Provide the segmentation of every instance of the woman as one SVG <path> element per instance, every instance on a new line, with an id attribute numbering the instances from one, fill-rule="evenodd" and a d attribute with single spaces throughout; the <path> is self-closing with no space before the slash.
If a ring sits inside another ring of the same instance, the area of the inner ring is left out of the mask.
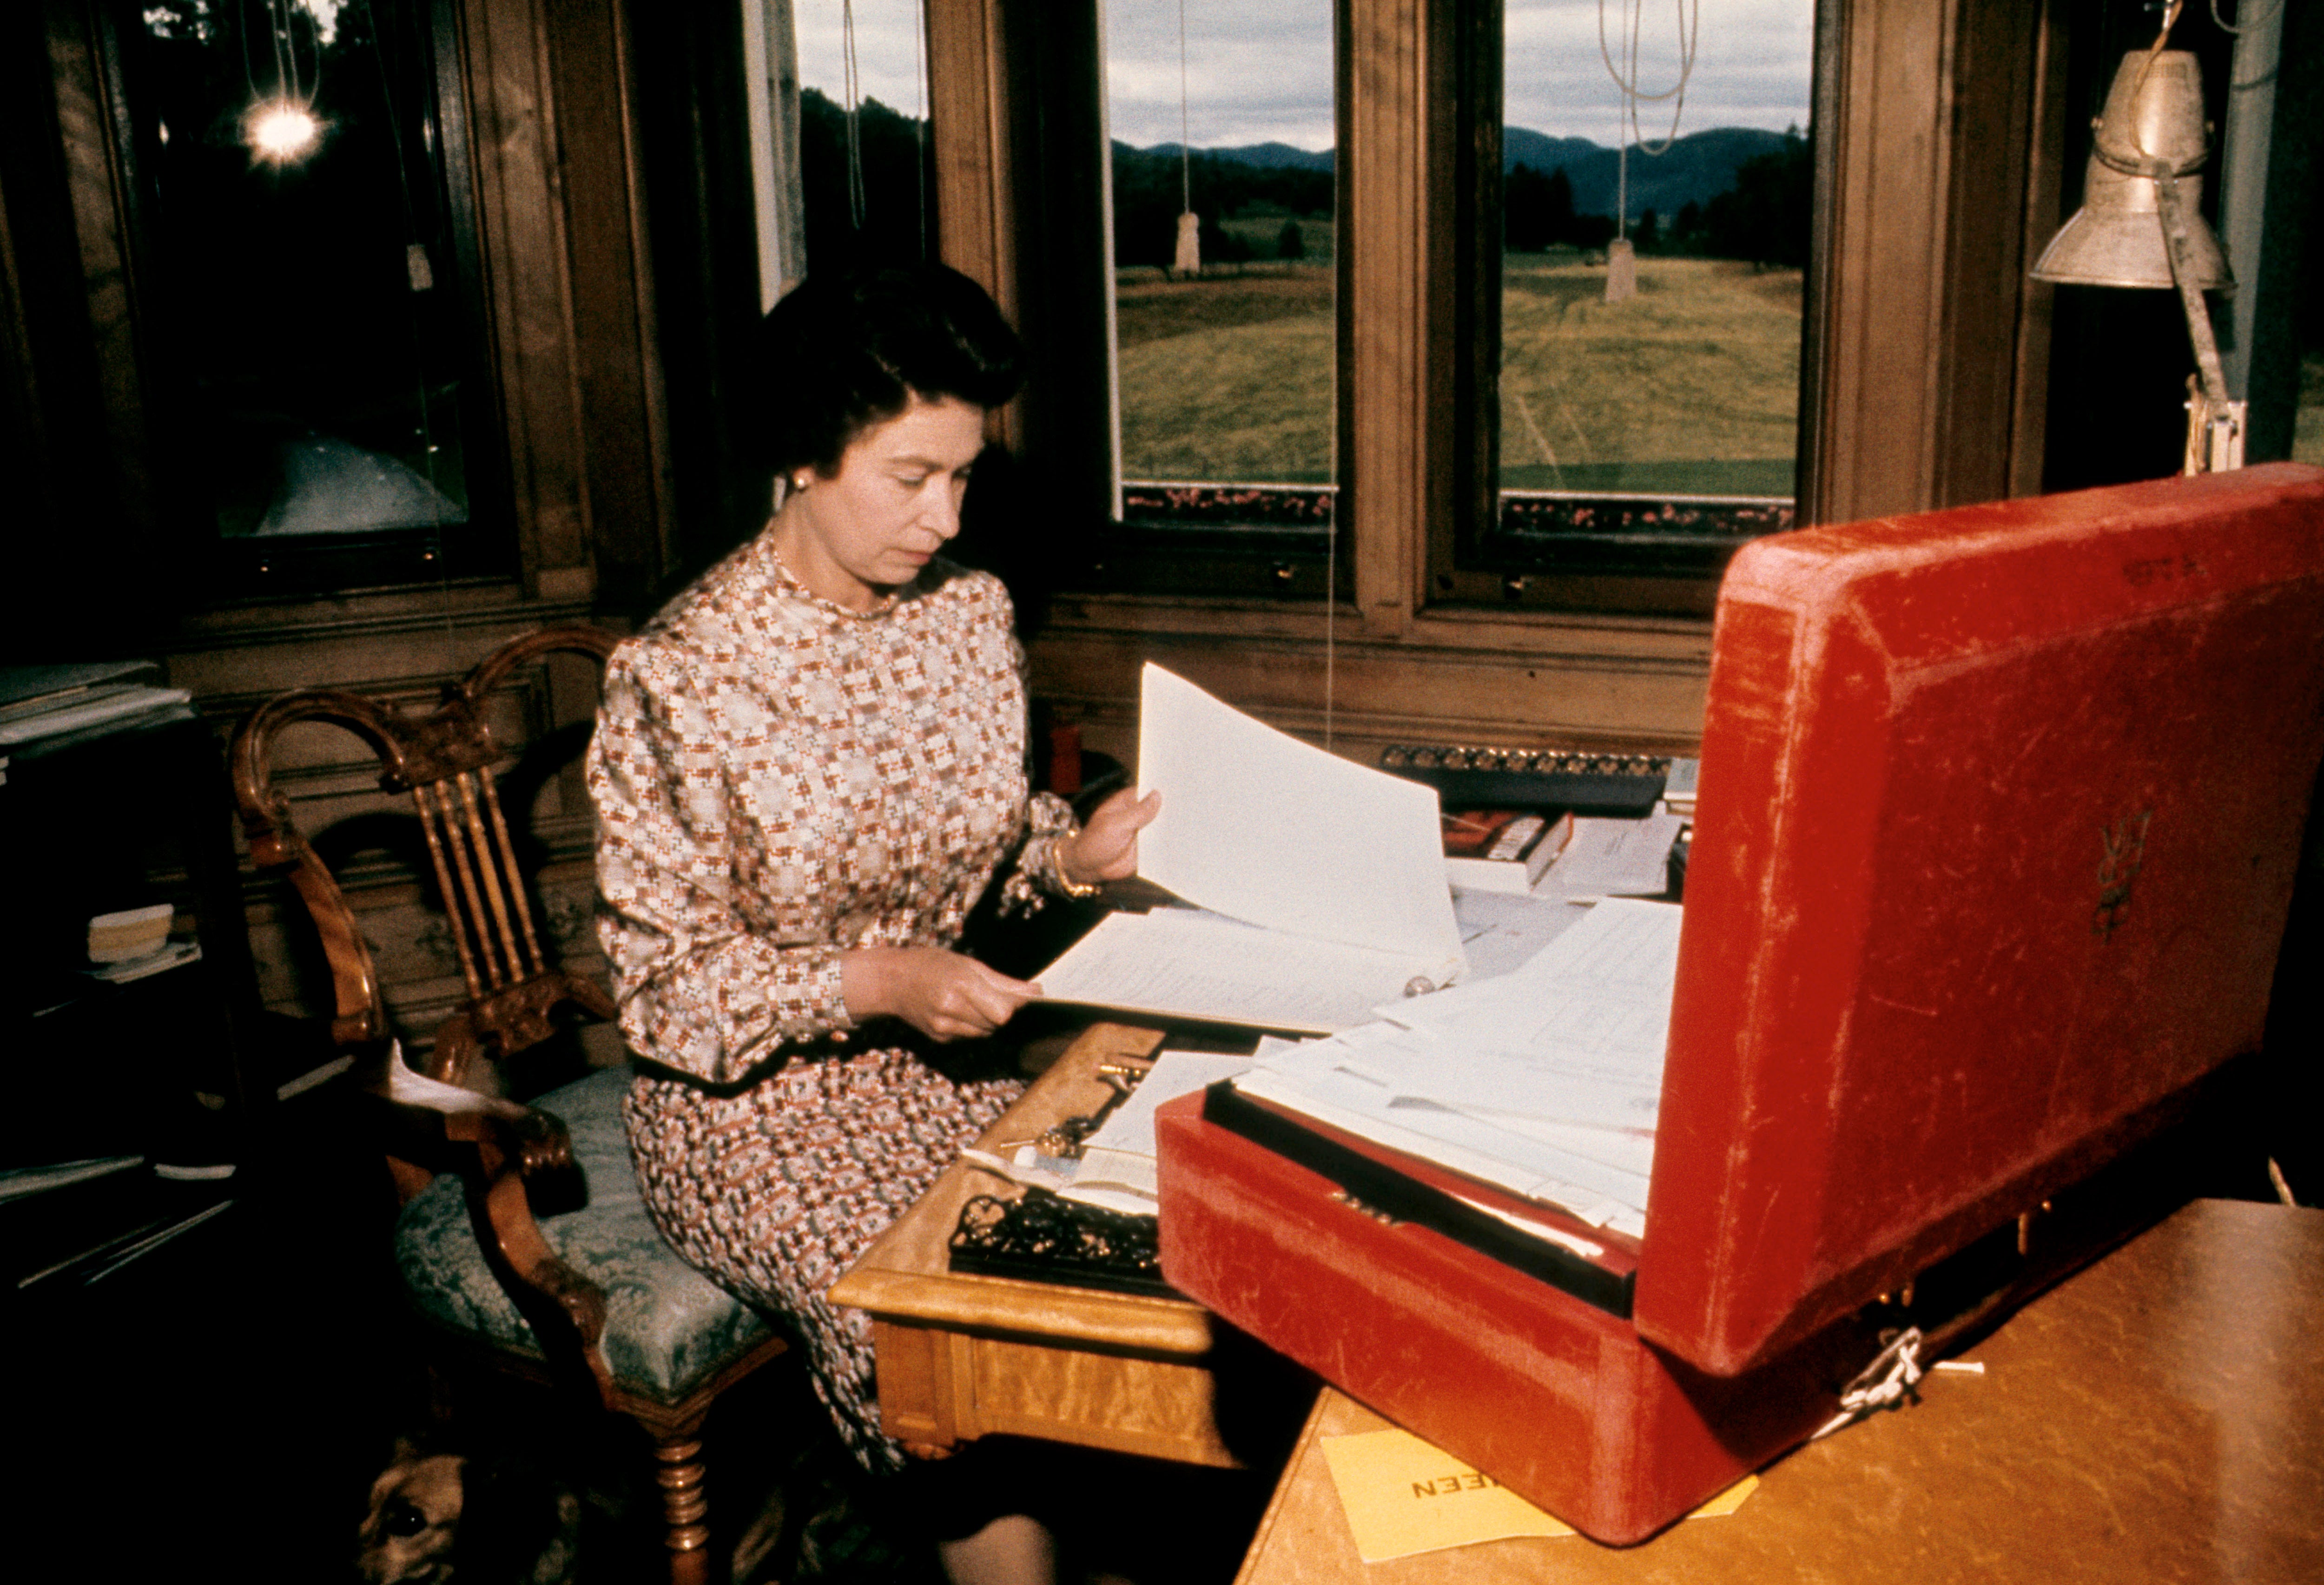
<path id="1" fill-rule="evenodd" d="M 1021 661 L 1007 594 L 996 579 L 943 560 L 989 412 L 1015 394 L 1022 364 L 1019 342 L 982 290 L 952 270 L 932 265 L 807 281 L 769 315 L 761 337 L 762 429 L 778 475 L 775 514 L 761 534 L 680 596 L 613 656 L 588 769 L 600 823 L 601 937 L 615 968 L 622 1031 L 641 1064 L 625 1109 L 641 1186 L 659 1228 L 683 1257 L 801 1334 L 813 1381 L 853 1452 L 874 1470 L 902 1461 L 878 1428 L 868 1317 L 831 1307 L 824 1292 L 1020 1089 L 1013 1078 L 948 1078 L 898 1040 L 905 1026 L 936 1043 L 991 1034 L 1038 990 L 952 951 L 966 913 L 989 883 L 1018 908 L 1133 872 L 1137 834 L 1157 806 L 1118 795 L 1081 831 L 1060 799 L 1028 791 Z M 990 1534 L 945 1549 L 955 1577 L 993 1573 L 978 1563 L 1027 1542 Z"/>

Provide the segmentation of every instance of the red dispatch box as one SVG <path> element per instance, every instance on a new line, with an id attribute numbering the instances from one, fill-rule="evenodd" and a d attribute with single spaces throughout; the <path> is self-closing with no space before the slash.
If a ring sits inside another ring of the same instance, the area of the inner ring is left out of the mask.
<path id="1" fill-rule="evenodd" d="M 2258 1045 L 2324 734 L 2324 471 L 2286 465 L 1805 531 L 1752 543 L 1735 558 L 1718 601 L 1696 824 L 1644 1239 L 1594 1263 L 1504 1232 L 1443 1193 L 1449 1176 L 1222 1089 L 1160 1110 L 1161 1262 L 1174 1286 L 1363 1401 L 1600 1540 L 1637 1541 L 1807 1435 L 1832 1412 L 1837 1388 L 1877 1350 L 1886 1298 L 2004 1241 L 2023 1252 L 2024 1217 L 2159 1129 L 2207 1074 Z"/>

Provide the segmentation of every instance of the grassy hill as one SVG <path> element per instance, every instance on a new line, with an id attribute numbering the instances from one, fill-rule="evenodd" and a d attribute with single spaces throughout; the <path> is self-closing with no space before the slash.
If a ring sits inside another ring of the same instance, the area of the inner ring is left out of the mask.
<path id="1" fill-rule="evenodd" d="M 1641 258 L 1639 296 L 1619 306 L 1603 302 L 1604 267 L 1557 254 L 1509 256 L 1504 281 L 1503 484 L 1518 488 L 1719 494 L 1790 494 L 1797 408 L 1801 276 L 1717 260 Z M 1333 440 L 1333 287 L 1329 270 L 1308 268 L 1260 276 L 1182 281 L 1125 280 L 1118 301 L 1125 475 L 1135 479 L 1305 483 L 1330 480 Z"/>
<path id="2" fill-rule="evenodd" d="M 1794 271 L 1754 272 L 1749 265 L 1710 259 L 1640 258 L 1639 294 L 1626 304 L 1605 303 L 1603 268 L 1538 255 L 1510 255 L 1505 267 L 1501 453 L 1504 484 L 1511 487 L 1682 493 L 1791 494 L 1797 414 L 1802 277 Z"/>

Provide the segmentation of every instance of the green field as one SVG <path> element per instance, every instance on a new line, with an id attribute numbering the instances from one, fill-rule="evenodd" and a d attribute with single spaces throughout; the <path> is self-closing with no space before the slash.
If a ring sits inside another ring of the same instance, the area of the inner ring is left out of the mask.
<path id="1" fill-rule="evenodd" d="M 1604 267 L 1553 255 L 1510 255 L 1505 272 L 1501 447 L 1504 484 L 1518 488 L 1789 495 L 1799 387 L 1800 274 L 1720 261 L 1642 258 L 1639 296 L 1619 306 L 1603 302 Z M 1304 483 L 1331 478 L 1333 352 L 1332 275 L 1326 268 L 1276 270 L 1174 283 L 1146 271 L 1118 284 L 1124 476 L 1139 479 Z"/>

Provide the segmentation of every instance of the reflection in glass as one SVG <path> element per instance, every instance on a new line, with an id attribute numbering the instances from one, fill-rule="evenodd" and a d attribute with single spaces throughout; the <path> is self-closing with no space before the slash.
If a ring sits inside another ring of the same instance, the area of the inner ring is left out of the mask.
<path id="1" fill-rule="evenodd" d="M 336 537 L 451 529 L 472 516 L 464 419 L 484 419 L 470 372 L 476 330 L 461 296 L 436 102 L 433 32 L 426 0 L 158 0 L 122 13 L 123 88 L 150 210 L 143 217 L 152 276 L 140 300 L 152 303 L 173 438 L 217 532 L 224 536 Z"/>
<path id="2" fill-rule="evenodd" d="M 1603 494 L 1789 498 L 1794 492 L 1803 287 L 1812 193 L 1807 120 L 1813 0 L 1748 0 L 1702 14 L 1678 133 L 1665 143 L 1672 101 L 1636 106 L 1647 134 L 1638 141 L 1608 59 L 1622 62 L 1624 18 L 1637 10 L 1588 0 L 1508 0 L 1506 14 L 1500 477 L 1505 491 Z M 1632 82 L 1650 93 L 1676 83 L 1690 48 L 1660 8 L 1637 36 Z M 1636 250 L 1637 295 L 1609 293 L 1609 246 L 1619 235 Z"/>
<path id="3" fill-rule="evenodd" d="M 1333 479 L 1334 232 L 1333 18 L 1329 0 L 1187 0 L 1182 9 L 1130 0 L 1108 0 L 1103 16 L 1113 235 L 1120 475 L 1124 483 L 1327 484 Z M 1193 254 L 1181 251 L 1191 214 Z"/>

